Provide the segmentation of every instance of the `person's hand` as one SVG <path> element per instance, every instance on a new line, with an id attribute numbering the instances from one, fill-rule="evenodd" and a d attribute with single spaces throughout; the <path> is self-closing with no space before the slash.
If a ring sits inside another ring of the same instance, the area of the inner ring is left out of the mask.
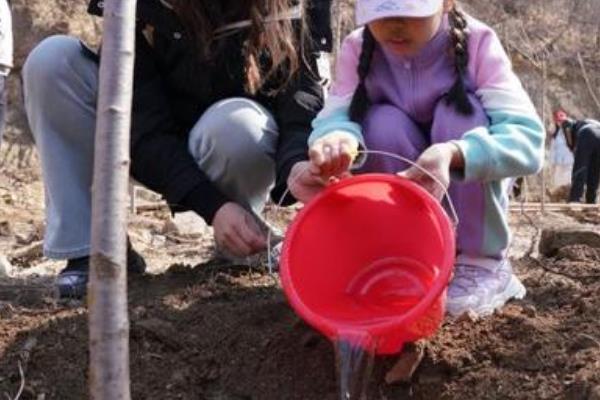
<path id="1" fill-rule="evenodd" d="M 212 224 L 213 226 L 215 239 L 218 245 L 235 256 L 240 257 L 245 257 L 266 249 L 267 245 L 267 240 L 266 235 L 260 228 L 253 216 L 237 203 L 229 202 L 220 207 L 215 216 Z"/>
<path id="2" fill-rule="evenodd" d="M 311 200 L 315 196 L 325 187 L 327 183 L 326 179 L 322 178 L 320 170 L 316 165 L 308 161 L 295 163 L 291 170 L 287 181 L 290 192 L 297 200 L 305 204 Z"/>
<path id="3" fill-rule="evenodd" d="M 436 198 L 441 200 L 450 183 L 450 172 L 451 168 L 464 168 L 464 161 L 462 153 L 459 147 L 452 143 L 441 143 L 430 146 L 417 160 L 416 164 L 427 171 L 438 179 L 439 183 L 430 176 L 418 168 L 413 166 L 404 171 L 398 173 L 398 175 L 409 179 L 419 184 L 426 190 Z M 443 187 L 438 184 L 441 183 Z"/>
<path id="4" fill-rule="evenodd" d="M 352 163 L 358 152 L 359 143 L 353 135 L 347 132 L 341 131 L 334 131 L 315 141 L 309 150 L 310 161 L 320 170 L 321 177 L 325 178 L 334 177 L 339 177 L 347 173 Z"/>

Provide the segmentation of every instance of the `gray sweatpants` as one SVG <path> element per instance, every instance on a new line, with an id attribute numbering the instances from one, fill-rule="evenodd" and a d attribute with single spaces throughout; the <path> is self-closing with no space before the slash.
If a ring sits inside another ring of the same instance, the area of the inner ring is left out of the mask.
<path id="1" fill-rule="evenodd" d="M 90 252 L 91 199 L 96 111 L 96 101 L 98 89 L 98 65 L 83 55 L 79 41 L 69 36 L 53 36 L 43 41 L 31 52 L 23 68 L 25 104 L 30 126 L 40 155 L 45 191 L 47 225 L 44 246 L 46 257 L 62 259 L 86 256 Z M 220 189 L 233 200 L 259 214 L 264 206 L 275 179 L 274 155 L 278 133 L 275 121 L 266 109 L 251 100 L 233 97 L 216 103 L 203 114 L 189 134 L 189 149 L 199 166 Z"/>

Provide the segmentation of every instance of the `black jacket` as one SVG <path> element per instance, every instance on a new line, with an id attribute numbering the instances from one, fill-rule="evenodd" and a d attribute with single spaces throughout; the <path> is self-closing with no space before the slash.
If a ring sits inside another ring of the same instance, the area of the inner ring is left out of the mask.
<path id="1" fill-rule="evenodd" d="M 562 125 L 562 129 L 565 136 L 566 141 L 567 145 L 572 152 L 574 152 L 576 148 L 578 140 L 579 135 L 585 130 L 590 129 L 600 129 L 600 122 L 592 119 L 586 119 L 584 120 L 566 120 Z M 560 128 L 556 125 L 556 130 L 553 136 L 556 137 Z"/>
<path id="2" fill-rule="evenodd" d="M 228 200 L 199 168 L 188 151 L 187 140 L 189 131 L 208 107 L 218 101 L 230 97 L 246 97 L 254 99 L 271 111 L 278 123 L 280 137 L 276 153 L 276 186 L 271 195 L 277 202 L 287 187 L 286 182 L 292 165 L 307 158 L 307 139 L 311 129 L 311 122 L 322 106 L 323 94 L 316 66 L 318 51 L 331 51 L 331 35 L 329 15 L 330 0 L 313 0 L 308 10 L 308 19 L 313 40 L 305 40 L 305 61 L 300 70 L 284 90 L 275 95 L 260 94 L 251 96 L 244 92 L 244 61 L 241 49 L 248 31 L 242 30 L 234 35 L 224 38 L 219 51 L 212 61 L 200 62 L 195 46 L 188 41 L 185 30 L 172 10 L 159 0 L 138 0 L 137 11 L 136 46 L 131 141 L 132 176 L 147 187 L 163 195 L 174 211 L 194 210 L 211 223 L 215 213 Z M 103 0 L 91 0 L 88 11 L 95 15 L 102 15 Z M 142 32 L 147 25 L 154 27 L 153 46 L 149 45 Z"/>

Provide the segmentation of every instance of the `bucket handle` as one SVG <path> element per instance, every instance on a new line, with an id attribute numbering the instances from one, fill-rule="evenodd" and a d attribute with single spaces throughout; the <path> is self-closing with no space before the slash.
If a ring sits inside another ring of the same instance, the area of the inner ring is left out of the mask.
<path id="1" fill-rule="evenodd" d="M 456 208 L 447 188 L 445 186 L 438 178 L 426 169 L 411 160 L 400 155 L 385 151 L 375 150 L 359 150 L 357 154 L 372 155 L 377 155 L 384 156 L 395 159 L 399 161 L 405 162 L 419 170 L 430 177 L 431 179 L 441 187 L 445 198 L 447 199 L 454 229 L 456 230 L 460 222 Z M 272 249 L 272 230 L 268 228 L 267 245 L 268 265 L 269 273 L 273 274 Z M 286 197 L 290 192 L 289 186 L 284 192 L 280 200 L 277 204 L 277 208 L 281 208 Z M 295 182 L 300 176 L 308 171 L 309 167 L 307 165 L 292 182 Z"/>
<path id="2" fill-rule="evenodd" d="M 460 221 L 456 209 L 455 205 L 450 195 L 448 190 L 442 182 L 434 175 L 426 169 L 415 162 L 402 156 L 390 152 L 375 150 L 361 150 L 357 153 L 367 155 L 371 154 L 376 155 L 386 156 L 397 160 L 405 162 L 410 165 L 416 168 L 422 172 L 430 177 L 433 181 L 439 185 L 443 192 L 444 196 L 448 201 L 448 205 L 452 220 L 453 225 L 455 229 L 458 227 Z"/>

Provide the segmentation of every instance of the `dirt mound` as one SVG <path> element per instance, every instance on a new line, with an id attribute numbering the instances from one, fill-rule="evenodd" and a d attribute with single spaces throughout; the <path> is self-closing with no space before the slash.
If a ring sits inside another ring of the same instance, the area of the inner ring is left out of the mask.
<path id="1" fill-rule="evenodd" d="M 600 260 L 600 248 L 596 248 L 585 245 L 571 245 L 559 249 L 556 255 L 556 259 L 562 260 L 579 261 Z"/>
<path id="2" fill-rule="evenodd" d="M 564 247 L 583 246 L 595 251 L 595 250 L 600 249 L 600 234 L 590 231 L 556 230 L 544 230 L 542 233 L 539 245 L 539 250 L 541 254 L 547 257 L 552 257 L 557 255 L 558 253 L 567 251 Z M 558 258 L 565 258 L 564 256 Z"/>

